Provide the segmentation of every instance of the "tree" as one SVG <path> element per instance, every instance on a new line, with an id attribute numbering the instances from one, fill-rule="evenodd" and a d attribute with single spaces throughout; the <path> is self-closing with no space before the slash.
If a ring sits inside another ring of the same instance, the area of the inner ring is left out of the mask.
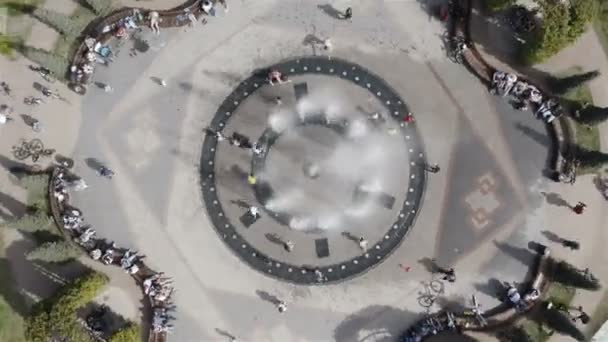
<path id="1" fill-rule="evenodd" d="M 74 259 L 81 255 L 82 251 L 78 247 L 74 246 L 71 242 L 63 240 L 64 241 L 45 242 L 37 248 L 29 252 L 26 256 L 28 260 L 38 260 L 57 263 L 64 262 Z"/>
<path id="2" fill-rule="evenodd" d="M 85 0 L 86 2 L 93 11 L 98 15 L 102 16 L 110 12 L 113 6 L 112 1 L 110 0 Z"/>
<path id="3" fill-rule="evenodd" d="M 561 78 L 551 78 L 548 82 L 552 93 L 559 95 L 563 95 L 570 91 L 575 89 L 581 86 L 585 83 L 592 80 L 600 75 L 600 72 L 596 70 L 587 72 L 573 75 Z"/>
<path id="4" fill-rule="evenodd" d="M 542 25 L 527 41 L 522 52 L 524 62 L 531 64 L 539 63 L 550 57 L 569 44 L 575 41 L 586 29 L 589 22 L 591 22 L 598 9 L 596 0 L 574 0 L 565 2 L 552 0 L 538 0 L 539 10 L 542 15 Z"/>
<path id="5" fill-rule="evenodd" d="M 141 327 L 133 322 L 130 322 L 122 328 L 116 332 L 110 337 L 109 342 L 137 342 L 141 341 Z"/>
<path id="6" fill-rule="evenodd" d="M 25 324 L 26 336 L 27 341 L 40 342 L 45 342 L 51 339 L 87 342 L 92 340 L 77 321 L 76 312 L 79 308 L 90 302 L 107 283 L 109 280 L 107 276 L 103 274 L 95 272 L 91 272 L 79 278 L 70 284 L 61 289 L 57 294 L 36 304 L 33 309 L 31 315 L 27 318 Z"/>
<path id="7" fill-rule="evenodd" d="M 60 33 L 67 36 L 78 36 L 80 33 L 80 31 L 75 23 L 70 16 L 54 11 L 42 8 L 37 8 L 33 10 L 31 14 L 40 21 L 46 24 Z"/>

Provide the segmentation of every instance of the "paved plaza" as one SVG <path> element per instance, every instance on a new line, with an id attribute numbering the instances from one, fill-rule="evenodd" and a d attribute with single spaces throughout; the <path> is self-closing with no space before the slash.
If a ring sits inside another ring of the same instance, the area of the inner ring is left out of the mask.
<path id="1" fill-rule="evenodd" d="M 163 30 L 159 36 L 143 31 L 151 49 L 132 58 L 124 47 L 109 68 L 99 67 L 93 81 L 113 86 L 111 94 L 93 86 L 74 108 L 78 127 L 65 126 L 68 142 L 63 152 L 76 160 L 75 170 L 90 186 L 71 200 L 102 236 L 143 253 L 151 268 L 162 270 L 175 279 L 177 316 L 172 341 L 227 341 L 227 333 L 245 341 L 392 341 L 427 310 L 446 306 L 468 306 L 474 293 L 485 310 L 498 304 L 494 283 L 523 281 L 534 256 L 527 243 L 542 240 L 547 222 L 542 192 L 557 191 L 544 175 L 554 151 L 547 127 L 530 113 L 515 111 L 507 100 L 492 96 L 465 68 L 446 59 L 440 36 L 445 29 L 417 1 L 335 2 L 335 8 L 355 7 L 352 22 L 332 18 L 332 6 L 316 1 L 232 1 L 229 13 L 222 12 L 193 28 Z M 456 269 L 456 283 L 443 282 L 444 292 L 432 308 L 422 306 L 418 298 L 432 277 L 428 270 L 429 259 Z M 216 131 L 241 134 L 263 147 L 260 154 L 217 140 Z M 271 67 L 289 76 L 291 83 L 270 86 L 264 79 Z M 112 180 L 96 176 L 97 163 L 104 163 L 117 173 Z M 272 302 L 284 300 L 289 309 L 281 315 Z M 316 41 L 331 38 L 333 49 L 325 50 Z M 439 164 L 438 173 L 425 172 L 425 164 Z M 368 242 L 364 251 L 358 243 L 361 236 Z M 250 215 L 252 205 L 260 209 L 259 215 Z M 284 248 L 287 241 L 294 242 L 293 251 Z M 255 185 L 248 182 L 249 174 L 255 175 Z"/>

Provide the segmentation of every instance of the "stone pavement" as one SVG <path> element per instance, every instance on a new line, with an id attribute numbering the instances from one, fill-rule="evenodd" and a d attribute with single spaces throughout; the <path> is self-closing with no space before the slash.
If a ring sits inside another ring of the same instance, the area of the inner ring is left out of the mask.
<path id="1" fill-rule="evenodd" d="M 529 240 L 545 241 L 541 231 L 551 229 L 564 236 L 571 234 L 569 224 L 580 227 L 583 219 L 595 231 L 601 224 L 592 213 L 600 206 L 599 195 L 581 178 L 573 188 L 545 182 L 541 176 L 547 151 L 547 140 L 543 125 L 528 113 L 514 112 L 507 103 L 491 96 L 465 69 L 446 60 L 439 37 L 443 28 L 424 13 L 417 2 L 353 2 L 355 16 L 352 23 L 334 20 L 324 2 L 265 1 L 231 3 L 230 13 L 209 19 L 208 25 L 176 30 L 163 30 L 159 37 L 146 34 L 151 50 L 132 59 L 124 52 L 109 68 L 98 70 L 94 80 L 113 85 L 113 94 L 92 87 L 85 98 L 70 97 L 71 107 L 58 102 L 41 106 L 37 111 L 50 110 L 61 120 L 42 121 L 48 127 L 42 133 L 45 143 L 76 159 L 76 169 L 91 186 L 73 199 L 100 234 L 144 253 L 150 265 L 176 278 L 178 317 L 174 339 L 178 341 L 220 341 L 219 328 L 246 340 L 335 341 L 358 341 L 373 333 L 380 340 L 393 340 L 424 311 L 416 299 L 424 288 L 420 283 L 432 279 L 418 260 L 428 256 L 457 268 L 458 282 L 446 285 L 445 301 L 464 306 L 475 292 L 486 309 L 498 303 L 489 280 L 521 281 L 533 255 L 525 248 Z M 303 42 L 310 35 L 333 38 L 333 54 L 364 66 L 380 76 L 402 96 L 415 115 L 429 161 L 442 164 L 442 172 L 432 176 L 427 187 L 422 211 L 406 240 L 385 262 L 363 276 L 340 284 L 318 287 L 295 286 L 271 279 L 242 264 L 220 240 L 209 224 L 200 193 L 199 169 L 203 132 L 222 101 L 240 81 L 259 68 L 293 56 L 324 53 Z M 538 191 L 560 192 L 567 201 L 587 201 L 590 210 L 584 216 L 574 216 L 565 208 L 546 205 Z M 13 131 L 1 126 L 0 143 L 2 155 L 9 156 L 10 145 L 21 135 L 34 136 L 19 122 L 13 122 Z M 26 94 L 35 75 L 24 68 L 25 60 L 19 66 L 7 67 L 13 80 L 25 75 L 14 88 Z M 87 164 L 87 158 L 99 159 L 117 172 L 111 181 L 97 177 Z M 280 317 L 273 305 L 263 300 L 270 294 L 288 301 L 289 311 Z M 594 251 L 584 246 L 602 241 L 589 238 L 575 254 L 584 263 Z M 155 77 L 167 80 L 166 89 L 154 82 Z M 570 193 L 583 186 L 584 193 Z M 566 253 L 556 246 L 556 253 Z"/>

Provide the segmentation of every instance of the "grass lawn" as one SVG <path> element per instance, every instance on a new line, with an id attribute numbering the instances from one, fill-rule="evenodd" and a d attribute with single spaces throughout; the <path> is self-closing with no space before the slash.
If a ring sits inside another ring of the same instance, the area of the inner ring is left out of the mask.
<path id="1" fill-rule="evenodd" d="M 62 35 L 57 41 L 54 47 L 53 52 L 57 55 L 69 59 L 77 47 L 75 43 L 77 37 L 67 36 Z M 71 17 L 77 27 L 82 31 L 96 16 L 92 11 L 85 7 L 79 5 L 72 14 Z"/>
<path id="2" fill-rule="evenodd" d="M 43 1 L 44 0 L 0 0 L 0 8 L 5 7 L 8 7 L 8 12 L 9 16 L 18 16 L 23 14 L 23 13 L 14 9 L 14 7 L 6 6 L 5 6 L 6 4 L 17 5 L 27 5 L 36 6 L 40 5 Z"/>
<path id="3" fill-rule="evenodd" d="M 576 292 L 574 288 L 568 287 L 555 282 L 550 284 L 548 289 L 542 298 L 546 301 L 550 301 L 554 303 L 559 303 L 568 306 L 572 301 Z M 521 320 L 521 326 L 531 338 L 532 341 L 539 342 L 543 342 L 548 341 L 552 334 L 552 330 L 543 324 L 536 321 L 529 317 L 527 317 Z"/>
<path id="4" fill-rule="evenodd" d="M 21 311 L 25 307 L 21 300 L 21 296 L 13 287 L 11 271 L 7 261 L 4 257 L 4 246 L 2 240 L 2 235 L 0 231 L 0 319 L 0 341 L 5 342 L 25 342 L 24 334 L 23 319 L 19 313 L 14 310 L 13 306 L 20 306 Z"/>
<path id="5" fill-rule="evenodd" d="M 602 46 L 606 55 L 608 56 L 608 0 L 600 0 L 600 10 L 593 25 L 593 26 L 597 33 Z"/>
<path id="6" fill-rule="evenodd" d="M 598 127 L 594 125 L 592 126 L 577 123 L 573 120 L 569 120 L 575 131 L 575 137 L 577 145 L 592 151 L 600 151 L 600 135 Z M 593 104 L 593 100 L 591 92 L 588 86 L 583 85 L 570 91 L 564 95 L 565 98 L 582 103 L 588 102 L 588 103 Z M 579 167 L 577 174 L 581 175 L 583 174 L 596 173 L 601 167 Z M 583 68 L 575 67 L 559 76 L 566 76 L 581 72 Z"/>

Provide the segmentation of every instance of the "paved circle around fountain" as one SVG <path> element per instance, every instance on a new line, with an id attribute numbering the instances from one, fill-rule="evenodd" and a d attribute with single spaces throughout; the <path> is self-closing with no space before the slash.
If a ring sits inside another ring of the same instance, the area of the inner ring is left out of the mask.
<path id="1" fill-rule="evenodd" d="M 224 172 L 216 166 L 217 154 L 225 150 L 218 149 L 218 139 L 213 135 L 207 135 L 204 141 L 200 167 L 202 193 L 209 217 L 217 233 L 230 249 L 251 267 L 267 275 L 290 282 L 301 284 L 322 284 L 339 282 L 361 274 L 380 263 L 397 248 L 414 223 L 423 199 L 426 177 L 424 169 L 425 157 L 422 141 L 415 124 L 403 122 L 409 109 L 392 88 L 377 76 L 358 65 L 340 59 L 324 57 L 303 57 L 289 60 L 269 67 L 256 73 L 238 85 L 219 107 L 209 127 L 212 131 L 222 131 L 230 127 L 230 120 L 243 102 L 267 83 L 266 76 L 269 69 L 275 69 L 290 77 L 306 75 L 325 75 L 348 81 L 366 90 L 382 104 L 387 113 L 392 113 L 391 117 L 398 128 L 397 134 L 403 140 L 403 153 L 408 153 L 409 169 L 407 188 L 399 190 L 404 194 L 404 202 L 396 204 L 400 209 L 392 224 L 384 228 L 378 227 L 372 228 L 384 230 L 383 236 L 375 241 L 370 240 L 366 252 L 332 264 L 307 262 L 303 264 L 269 256 L 267 244 L 252 242 L 245 239 L 242 233 L 246 228 L 239 222 L 231 221 L 230 216 L 225 211 L 226 205 L 218 194 L 218 172 Z M 268 128 L 261 135 L 258 142 L 265 147 L 264 152 L 251 158 L 251 169 L 246 171 L 254 174 L 263 170 L 268 154 L 272 152 L 272 146 L 281 135 Z M 338 123 L 328 122 L 321 115 L 306 118 L 299 125 L 320 125 L 332 130 L 336 133 L 343 134 L 343 127 Z M 259 182 L 249 188 L 260 203 L 255 206 L 262 207 L 272 187 L 272 182 Z M 286 213 L 276 212 L 264 209 L 261 215 L 269 215 L 282 224 L 287 224 L 288 218 Z M 324 244 L 327 249 L 327 239 L 316 239 L 311 236 L 318 248 Z M 320 282 L 319 271 L 323 276 Z M 313 172 L 311 179 L 316 177 Z"/>

